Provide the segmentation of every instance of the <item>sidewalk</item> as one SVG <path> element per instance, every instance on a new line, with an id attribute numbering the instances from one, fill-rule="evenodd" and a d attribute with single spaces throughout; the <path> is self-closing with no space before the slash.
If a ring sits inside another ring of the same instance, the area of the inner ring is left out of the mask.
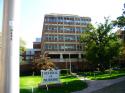
<path id="1" fill-rule="evenodd" d="M 125 80 L 125 77 L 123 77 L 119 78 L 110 80 L 86 80 L 84 81 L 88 84 L 88 88 L 85 89 L 80 91 L 74 92 L 71 93 L 90 93 L 94 91 L 97 91 L 98 90 L 106 87 L 112 85 L 116 83 L 118 83 L 124 80 Z M 83 80 L 85 79 L 80 79 Z"/>

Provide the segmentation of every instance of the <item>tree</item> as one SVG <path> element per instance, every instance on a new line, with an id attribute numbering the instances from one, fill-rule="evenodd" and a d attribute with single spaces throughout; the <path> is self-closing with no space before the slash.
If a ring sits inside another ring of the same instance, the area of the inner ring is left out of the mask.
<path id="1" fill-rule="evenodd" d="M 123 12 L 121 16 L 117 17 L 117 19 L 113 21 L 113 25 L 116 27 L 120 28 L 119 32 L 120 31 L 121 32 L 120 35 L 123 35 L 124 35 L 125 31 L 125 3 L 124 6 Z M 123 42 L 122 52 L 121 53 L 119 61 L 121 58 L 124 59 L 125 62 L 125 38 L 122 38 Z M 122 33 L 123 33 L 124 34 L 122 34 Z"/>
<path id="2" fill-rule="evenodd" d="M 54 69 L 56 68 L 55 64 L 52 62 L 51 61 L 49 57 L 48 58 L 48 54 L 44 54 L 46 55 L 37 59 L 36 60 L 33 64 L 33 69 L 34 71 L 39 73 L 40 71 L 41 70 Z"/>
<path id="3" fill-rule="evenodd" d="M 21 37 L 20 39 L 20 53 L 23 53 L 26 49 L 26 43 Z"/>
<path id="4" fill-rule="evenodd" d="M 85 30 L 81 36 L 81 42 L 84 43 L 85 52 L 85 56 L 88 61 L 93 62 L 96 67 L 100 67 L 98 68 L 102 71 L 106 70 L 104 69 L 109 66 L 109 62 L 114 58 L 118 56 L 120 52 L 121 44 L 120 39 L 118 39 L 115 33 L 112 33 L 113 26 L 112 25 L 108 18 L 105 18 L 105 22 L 103 25 L 102 23 L 98 24 L 97 28 L 96 28 L 91 24 L 88 25 L 86 30 Z"/>
<path id="5" fill-rule="evenodd" d="M 125 3 L 124 6 L 123 12 L 121 16 L 117 17 L 117 19 L 113 21 L 113 25 L 116 26 L 121 29 L 125 28 Z"/>
<path id="6" fill-rule="evenodd" d="M 23 61 L 22 59 L 22 55 L 26 50 L 26 43 L 21 37 L 20 40 L 20 63 L 24 62 Z"/>

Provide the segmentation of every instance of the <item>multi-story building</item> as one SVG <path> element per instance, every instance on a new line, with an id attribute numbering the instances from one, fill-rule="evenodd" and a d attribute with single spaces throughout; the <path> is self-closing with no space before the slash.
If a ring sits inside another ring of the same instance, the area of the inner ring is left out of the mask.
<path id="1" fill-rule="evenodd" d="M 34 60 L 34 49 L 26 49 L 26 51 L 20 55 L 21 57 L 21 64 L 31 64 Z"/>
<path id="2" fill-rule="evenodd" d="M 46 53 L 48 53 L 48 55 L 51 59 L 56 65 L 58 67 L 61 69 L 72 67 L 70 68 L 74 69 L 78 69 L 83 68 L 83 64 L 79 62 L 83 62 L 83 49 L 84 51 L 82 44 L 80 42 L 80 36 L 81 34 L 87 26 L 91 21 L 91 18 L 89 17 L 81 17 L 77 15 L 65 14 L 46 14 L 44 18 L 44 21 L 42 35 L 42 40 L 41 47 L 42 51 L 41 52 L 43 56 Z"/>
<path id="3" fill-rule="evenodd" d="M 123 30 L 118 30 L 116 33 L 119 38 L 121 38 L 125 43 L 125 31 Z"/>
<path id="4" fill-rule="evenodd" d="M 33 42 L 34 56 L 34 63 L 35 61 L 35 60 L 39 59 L 41 54 L 41 38 L 36 38 L 36 40 L 37 41 Z"/>
<path id="5" fill-rule="evenodd" d="M 123 65 L 125 68 L 125 30 L 118 30 L 116 33 L 119 38 L 123 40 L 124 46 L 122 53 L 123 51 L 123 55 L 119 58 L 118 59 L 122 67 Z"/>

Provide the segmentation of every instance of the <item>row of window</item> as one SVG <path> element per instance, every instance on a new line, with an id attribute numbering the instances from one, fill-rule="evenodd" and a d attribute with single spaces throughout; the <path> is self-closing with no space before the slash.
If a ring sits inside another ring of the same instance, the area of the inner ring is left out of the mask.
<path id="1" fill-rule="evenodd" d="M 74 32 L 75 34 L 75 31 L 81 33 L 85 30 L 84 29 L 79 27 L 74 28 L 76 27 L 74 27 L 70 28 L 72 27 L 68 27 L 58 26 L 60 27 L 54 26 L 46 26 L 45 25 L 44 30 L 48 32 L 48 31 L 51 32 L 49 31 L 53 32 L 57 32 L 57 29 L 59 31 L 70 32 Z"/>
<path id="2" fill-rule="evenodd" d="M 79 41 L 80 39 L 80 35 L 45 35 L 44 38 L 44 40 L 49 41 L 75 41 L 75 40 Z"/>
<path id="3" fill-rule="evenodd" d="M 62 54 L 62 58 L 64 59 L 75 58 L 79 58 L 79 54 L 69 54 L 71 55 L 67 54 Z M 48 57 L 50 57 L 52 59 L 60 59 L 61 57 L 61 55 L 59 54 L 49 54 Z M 83 58 L 83 54 L 81 54 L 82 59 Z"/>
<path id="4" fill-rule="evenodd" d="M 52 45 L 48 44 L 45 44 L 44 49 L 50 51 L 59 51 L 57 50 L 61 51 L 65 51 L 63 50 L 68 51 L 81 51 L 82 49 L 81 45 L 69 44 L 64 44 L 66 45 L 60 44 L 50 44 Z"/>
<path id="5" fill-rule="evenodd" d="M 65 24 L 68 25 L 66 24 L 71 25 L 86 25 L 90 22 L 88 21 L 62 21 L 64 20 L 60 21 L 53 20 L 49 21 L 45 21 L 45 23 L 53 23 L 57 24 L 58 21 L 58 24 Z"/>
<path id="6" fill-rule="evenodd" d="M 66 17 L 62 18 L 64 17 L 45 17 L 45 22 L 85 22 L 89 21 L 90 23 L 91 19 L 89 18 L 81 18 L 83 17 L 79 18 L 75 18 L 71 17 L 73 18 L 69 17 L 70 18 Z"/>

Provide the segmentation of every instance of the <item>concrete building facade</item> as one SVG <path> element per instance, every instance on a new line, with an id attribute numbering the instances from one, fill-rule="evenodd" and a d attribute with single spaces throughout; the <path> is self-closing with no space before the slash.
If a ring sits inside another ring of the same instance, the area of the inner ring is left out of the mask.
<path id="1" fill-rule="evenodd" d="M 121 66 L 125 66 L 125 30 L 118 30 L 116 33 L 119 38 L 122 39 L 123 43 L 124 43 L 123 54 L 119 59 L 119 61 L 121 65 Z"/>
<path id="2" fill-rule="evenodd" d="M 34 49 L 26 49 L 26 51 L 20 55 L 21 57 L 21 62 L 22 60 L 21 64 L 32 64 L 30 63 L 34 62 Z"/>
<path id="3" fill-rule="evenodd" d="M 89 17 L 81 17 L 77 15 L 65 14 L 46 14 L 44 18 L 44 22 L 43 27 L 41 45 L 41 54 L 44 55 L 46 53 L 48 53 L 48 55 L 51 59 L 53 63 L 54 62 L 58 68 L 63 69 L 72 67 L 70 68 L 73 70 L 79 69 L 83 68 L 83 64 L 80 62 L 83 62 L 84 59 L 83 54 L 84 49 L 82 44 L 80 42 L 80 36 L 83 31 L 84 31 L 87 26 L 91 21 L 91 18 Z"/>
<path id="4" fill-rule="evenodd" d="M 33 43 L 34 55 L 34 63 L 35 61 L 35 60 L 39 59 L 41 54 L 41 38 L 36 38 L 36 39 Z"/>

